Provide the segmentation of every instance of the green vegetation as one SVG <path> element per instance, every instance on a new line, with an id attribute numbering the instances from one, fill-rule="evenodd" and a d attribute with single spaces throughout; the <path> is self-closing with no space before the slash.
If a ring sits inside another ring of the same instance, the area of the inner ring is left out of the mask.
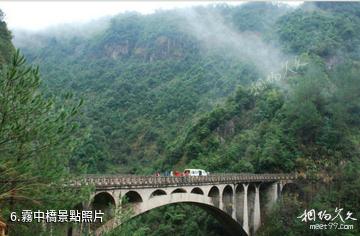
<path id="1" fill-rule="evenodd" d="M 254 94 L 251 89 L 240 88 L 234 97 L 230 98 L 225 105 L 217 108 L 199 120 L 182 139 L 174 143 L 167 160 L 170 164 L 176 162 L 185 162 L 189 166 L 206 168 L 212 171 L 251 172 L 296 172 L 305 178 L 309 188 L 305 188 L 305 199 L 287 201 L 273 213 L 262 230 L 263 235 L 305 235 L 312 234 L 294 216 L 298 216 L 306 209 L 327 210 L 332 213 L 336 207 L 344 206 L 358 216 L 359 212 L 358 202 L 353 196 L 360 192 L 358 181 L 360 160 L 359 151 L 360 80 L 360 67 L 355 53 L 358 49 L 358 45 L 348 42 L 356 42 L 360 32 L 357 28 L 359 18 L 346 22 L 356 31 L 342 40 L 340 32 L 345 27 L 338 27 L 350 16 L 328 12 L 304 12 L 300 9 L 284 16 L 278 22 L 278 31 L 285 48 L 291 48 L 302 55 L 304 67 L 290 73 L 277 84 L 269 84 Z M 330 36 L 330 32 L 336 32 L 334 42 L 339 41 L 340 46 L 331 43 L 324 46 L 325 38 Z M 354 230 L 347 231 L 347 235 L 356 235 L 360 232 L 356 220 Z M 330 22 L 327 27 L 323 27 L 324 22 L 320 15 L 325 15 Z M 324 235 L 337 235 L 336 230 L 327 230 Z M 321 35 L 322 39 L 317 40 L 317 35 Z M 313 27 L 312 31 L 308 29 L 307 25 Z M 308 20 L 297 20 L 304 17 Z M 292 37 L 285 37 L 286 33 Z"/>
<path id="2" fill-rule="evenodd" d="M 68 170 L 68 162 L 76 146 L 80 144 L 82 136 L 74 119 L 79 109 L 80 104 L 73 105 L 70 96 L 62 98 L 62 105 L 54 99 L 45 97 L 39 89 L 40 83 L 39 70 L 26 65 L 24 57 L 20 55 L 19 51 L 14 52 L 12 46 L 1 52 L 1 58 L 10 63 L 2 63 L 0 73 L 0 207 L 0 218 L 4 218 L 8 224 L 8 234 L 13 235 L 37 235 L 50 230 L 37 223 L 26 223 L 10 222 L 10 213 L 15 212 L 20 220 L 22 210 L 29 209 L 45 211 L 51 209 L 73 209 L 74 204 L 86 199 L 85 189 L 76 189 L 64 186 L 72 178 Z M 62 228 L 50 226 L 55 234 L 63 232 Z M 12 45 L 8 38 L 2 39 L 1 45 Z M 1 22 L 2 30 L 5 36 L 7 30 L 4 22 Z M 12 54 L 12 60 L 7 57 Z"/>
<path id="3" fill-rule="evenodd" d="M 6 121 L 0 130 L 1 168 L 15 170 L 0 177 L 0 181 L 25 178 L 41 185 L 62 180 L 70 173 L 122 173 L 151 174 L 158 171 L 197 167 L 213 172 L 296 172 L 301 177 L 303 197 L 285 196 L 263 222 L 259 235 L 309 235 L 308 227 L 296 218 L 306 209 L 334 211 L 337 206 L 353 212 L 355 219 L 360 216 L 359 195 L 360 149 L 360 3 L 304 3 L 295 10 L 282 6 L 260 3 L 253 3 L 235 7 L 224 5 L 196 8 L 190 11 L 164 11 L 145 16 L 133 13 L 122 14 L 111 19 L 107 28 L 94 35 L 86 37 L 74 35 L 70 36 L 32 35 L 31 40 L 39 42 L 39 47 L 24 41 L 22 50 L 31 63 L 39 65 L 44 83 L 40 86 L 37 70 L 28 68 L 19 55 L 13 63 L 8 57 L 15 51 L 9 42 L 10 36 L 2 20 L 0 60 L 3 64 L 0 88 L 0 118 Z M 117 235 L 161 235 L 174 234 L 189 235 L 225 235 L 225 231 L 206 213 L 186 205 L 175 205 L 161 208 L 136 218 L 110 234 Z M 264 43 L 271 52 L 289 54 L 278 59 L 297 57 L 297 60 L 289 60 L 280 68 L 260 67 L 265 60 L 260 52 Z M 47 189 L 41 207 L 56 207 L 60 198 L 68 199 L 69 195 L 56 195 Z M 21 190 L 22 194 L 40 202 L 37 193 L 47 188 Z M 82 114 L 75 114 L 79 107 L 67 104 L 84 98 Z M 355 221 L 353 230 L 346 231 L 347 235 L 359 235 L 359 221 Z M 72 92 L 74 97 L 59 96 L 53 106 L 51 95 Z M 327 230 L 320 235 L 336 235 L 339 231 Z M 17 137 L 16 141 L 3 144 L 2 139 Z M 5 209 L 9 209 L 15 198 L 12 194 Z M 205 26 L 193 22 L 204 18 Z M 76 132 L 72 130 L 74 124 L 80 124 Z M 215 36 L 227 31 L 226 37 Z M 6 116 L 15 109 L 10 120 Z M 249 47 L 250 57 L 243 47 Z M 268 77 L 277 81 L 261 80 Z M 9 190 L 0 188 L 0 194 Z M 19 234 L 28 229 L 19 228 Z M 36 151 L 36 155 L 25 154 Z"/>
<path id="4" fill-rule="evenodd" d="M 204 52 L 195 38 L 184 30 L 180 23 L 186 19 L 179 13 L 165 12 L 148 16 L 144 16 L 133 14 L 121 15 L 113 19 L 106 30 L 89 39 L 80 38 L 60 39 L 55 38 L 41 39 L 44 45 L 39 48 L 23 48 L 24 53 L 34 63 L 39 64 L 48 91 L 70 91 L 76 96 L 85 99 L 83 124 L 91 128 L 91 135 L 79 151 L 77 159 L 79 165 L 86 167 L 88 173 L 153 173 L 157 168 L 153 168 L 154 163 L 161 163 L 165 155 L 167 144 L 178 136 L 201 114 L 208 111 L 235 91 L 237 85 L 250 83 L 260 77 L 252 64 L 224 55 L 220 55 L 213 50 Z"/>
<path id="5" fill-rule="evenodd" d="M 358 60 L 359 58 L 358 53 L 358 49 L 355 45 L 359 43 L 360 37 L 358 33 L 360 29 L 359 23 L 359 16 L 353 13 L 352 11 L 359 11 L 359 4 L 349 3 L 348 8 L 344 7 L 346 4 L 333 3 L 335 4 L 323 3 L 315 3 L 320 8 L 316 10 L 307 9 L 306 5 L 302 8 L 290 14 L 283 16 L 278 22 L 281 26 L 278 30 L 278 36 L 280 40 L 286 42 L 285 46 L 285 50 L 290 51 L 295 53 L 308 52 L 317 54 L 328 60 L 335 56 L 342 57 L 345 52 L 347 56 L 351 56 Z"/>
<path id="6" fill-rule="evenodd" d="M 226 230 L 220 225 L 216 221 L 213 217 L 203 210 L 197 209 L 190 205 L 182 204 L 175 204 L 168 206 L 162 207 L 149 212 L 148 214 L 142 215 L 132 219 L 121 227 L 118 228 L 106 235 L 109 236 L 125 236 L 129 235 L 144 236 L 169 235 L 169 234 L 178 235 L 192 235 L 203 236 L 207 235 L 212 236 L 220 235 L 227 236 L 228 234 Z"/>
<path id="7" fill-rule="evenodd" d="M 11 56 L 14 52 L 14 47 L 11 42 L 11 37 L 12 39 L 11 33 L 7 28 L 6 22 L 4 20 L 4 14 L 0 9 L 0 65 L 1 65 L 5 63 L 9 63 L 11 59 Z"/>

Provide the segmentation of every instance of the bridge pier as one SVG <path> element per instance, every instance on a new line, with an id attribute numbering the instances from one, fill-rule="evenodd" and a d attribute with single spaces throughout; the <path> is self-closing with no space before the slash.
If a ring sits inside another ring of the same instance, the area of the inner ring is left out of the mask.
<path id="1" fill-rule="evenodd" d="M 244 201 L 243 218 L 243 228 L 246 233 L 249 234 L 249 228 L 248 215 L 249 217 L 248 210 L 248 188 L 249 184 L 243 184 L 244 192 Z"/>
<path id="2" fill-rule="evenodd" d="M 220 189 L 219 204 L 219 209 L 223 210 L 224 212 L 225 210 L 225 209 L 223 201 L 223 193 L 222 195 L 223 191 L 223 188 L 218 188 Z"/>
<path id="3" fill-rule="evenodd" d="M 260 192 L 259 194 L 260 183 L 259 185 L 255 185 L 255 194 L 254 211 L 254 215 L 253 213 L 254 219 L 253 218 L 254 225 L 254 232 L 256 232 L 260 226 L 261 222 L 260 204 Z"/>
<path id="4" fill-rule="evenodd" d="M 272 188 L 271 201 L 270 199 L 271 205 L 275 204 L 275 203 L 277 200 L 279 195 L 278 184 L 277 182 L 276 182 L 272 184 Z"/>
<path id="5" fill-rule="evenodd" d="M 236 186 L 234 183 L 233 190 L 233 195 L 232 202 L 233 206 L 232 204 L 233 208 L 232 213 L 232 218 L 236 220 L 237 222 L 237 208 L 236 193 Z"/>

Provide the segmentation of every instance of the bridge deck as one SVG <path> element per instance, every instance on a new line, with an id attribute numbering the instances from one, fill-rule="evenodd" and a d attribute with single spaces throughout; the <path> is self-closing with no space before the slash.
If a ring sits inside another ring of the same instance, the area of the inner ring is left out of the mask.
<path id="1" fill-rule="evenodd" d="M 198 185 L 221 184 L 256 182 L 270 182 L 282 180 L 292 180 L 296 179 L 296 174 L 213 174 L 206 176 L 183 176 L 179 177 L 171 176 L 143 176 L 121 175 L 123 176 L 115 175 L 99 176 L 91 175 L 73 182 L 73 185 L 78 186 L 83 185 L 94 184 L 97 188 L 106 187 L 106 188 L 111 187 L 123 188 L 154 187 L 181 186 Z"/>

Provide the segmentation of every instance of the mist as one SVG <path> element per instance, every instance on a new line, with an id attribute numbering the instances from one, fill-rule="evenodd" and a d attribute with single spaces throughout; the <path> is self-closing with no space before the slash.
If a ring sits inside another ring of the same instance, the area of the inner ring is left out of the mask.
<path id="1" fill-rule="evenodd" d="M 81 38 L 85 39 L 90 38 L 105 31 L 109 25 L 112 18 L 112 16 L 106 16 L 101 18 L 92 20 L 84 23 L 69 23 L 51 26 L 42 30 L 34 31 L 22 30 L 24 29 L 18 30 L 16 29 L 12 31 L 13 35 L 13 42 L 15 46 L 20 48 L 29 46 L 38 48 L 46 45 L 43 40 L 45 40 L 50 37 L 54 38 L 58 40 L 66 40 L 74 38 Z"/>
<path id="2" fill-rule="evenodd" d="M 201 44 L 206 51 L 216 50 L 241 61 L 248 61 L 252 63 L 264 74 L 276 73 L 281 69 L 285 61 L 289 60 L 290 56 L 283 54 L 280 49 L 263 41 L 259 33 L 251 32 L 249 31 L 241 32 L 228 23 L 221 15 L 213 11 L 202 11 L 201 13 L 195 8 L 193 8 L 181 13 L 185 15 L 187 32 L 194 36 Z"/>
<path id="3" fill-rule="evenodd" d="M 191 7 L 174 10 L 170 10 L 173 14 L 178 14 L 183 21 L 179 23 L 186 34 L 193 36 L 200 44 L 205 53 L 210 52 L 216 52 L 243 62 L 249 62 L 254 64 L 261 73 L 265 76 L 272 73 L 276 73 L 281 70 L 284 64 L 292 55 L 286 55 L 276 46 L 264 41 L 259 33 L 248 31 L 240 31 L 233 26 L 230 22 L 225 19 L 209 5 L 205 7 Z M 75 37 L 86 38 L 90 38 L 105 31 L 113 18 L 118 17 L 127 13 L 122 13 L 117 16 L 109 16 L 83 23 L 69 23 L 50 27 L 36 32 L 20 30 L 13 30 L 13 42 L 16 46 L 21 48 L 26 47 L 41 47 L 47 44 L 43 42 L 51 37 L 60 40 L 67 40 Z M 291 8 L 282 5 L 277 7 L 284 9 L 284 15 Z M 226 7 L 232 7 L 226 4 L 222 5 Z M 243 4 L 236 7 L 242 7 L 247 4 Z"/>

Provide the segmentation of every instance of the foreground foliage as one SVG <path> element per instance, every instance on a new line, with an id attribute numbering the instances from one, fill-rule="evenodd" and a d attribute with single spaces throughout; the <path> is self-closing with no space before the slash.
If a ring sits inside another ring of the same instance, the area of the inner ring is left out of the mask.
<path id="1" fill-rule="evenodd" d="M 14 54 L 12 62 L 8 65 L 3 64 L 0 73 L 0 194 L 1 216 L 7 220 L 10 235 L 40 234 L 49 230 L 39 224 L 33 223 L 26 223 L 10 222 L 10 214 L 14 212 L 21 218 L 21 210 L 28 209 L 45 211 L 51 209 L 69 209 L 74 207 L 74 202 L 81 202 L 83 194 L 81 190 L 66 187 L 71 177 L 67 167 L 69 158 L 78 144 L 81 137 L 74 119 L 81 103 L 73 105 L 65 103 L 60 106 L 56 106 L 53 99 L 45 98 L 39 90 L 40 81 L 38 69 L 27 66 L 24 58 L 18 51 Z M 52 230 L 56 232 L 56 227 Z"/>

